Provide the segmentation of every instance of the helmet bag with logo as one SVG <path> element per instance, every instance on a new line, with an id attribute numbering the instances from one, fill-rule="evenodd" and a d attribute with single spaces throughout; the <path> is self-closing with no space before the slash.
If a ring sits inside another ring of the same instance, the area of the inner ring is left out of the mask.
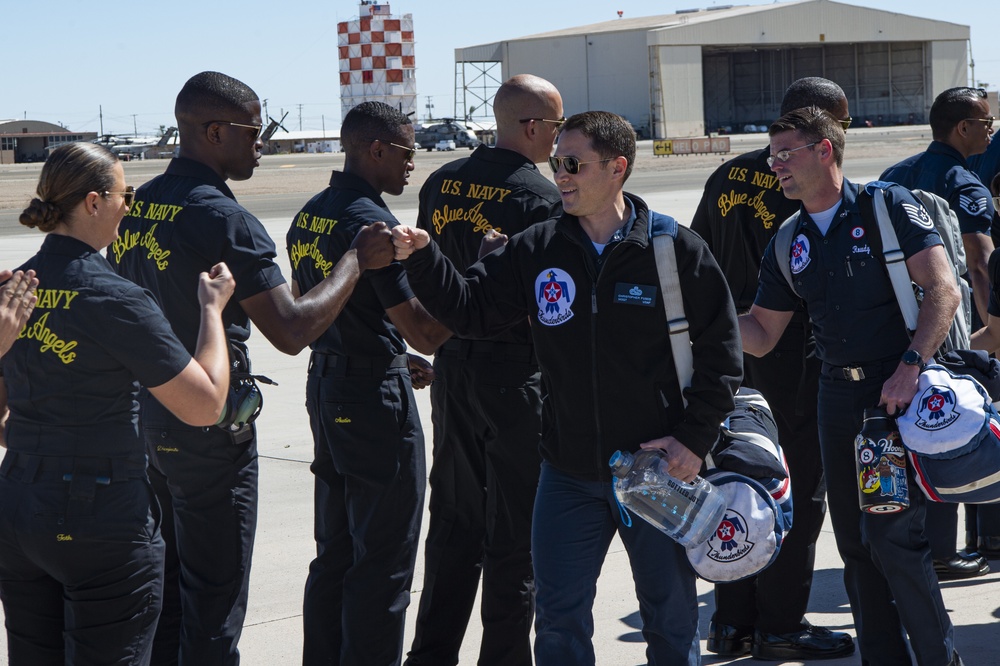
<path id="1" fill-rule="evenodd" d="M 920 373 L 916 395 L 907 410 L 896 419 L 902 441 L 912 464 L 917 484 L 929 499 L 940 502 L 987 503 L 1000 501 L 1000 418 L 986 390 L 971 376 L 958 374 L 939 364 L 931 363 Z"/>
<path id="2" fill-rule="evenodd" d="M 715 533 L 707 542 L 687 550 L 688 559 L 697 574 L 707 581 L 720 583 L 737 581 L 757 574 L 771 564 L 778 555 L 783 537 L 792 526 L 791 482 L 782 450 L 778 443 L 777 426 L 767 403 L 758 391 L 741 387 L 735 397 L 735 409 L 721 426 L 721 436 L 706 461 L 711 468 L 704 478 L 720 490 L 727 501 L 727 510 Z"/>

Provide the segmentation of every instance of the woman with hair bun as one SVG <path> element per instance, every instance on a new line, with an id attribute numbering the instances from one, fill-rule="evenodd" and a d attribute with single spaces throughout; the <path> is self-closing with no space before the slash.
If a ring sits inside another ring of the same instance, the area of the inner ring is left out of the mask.
<path id="1" fill-rule="evenodd" d="M 200 276 L 201 327 L 194 357 L 185 350 L 149 293 L 114 273 L 101 251 L 117 238 L 119 223 L 132 202 L 133 192 L 115 155 L 97 144 L 73 143 L 55 149 L 41 171 L 37 194 L 20 217 L 20 223 L 47 233 L 39 252 L 17 270 L 38 279 L 37 300 L 26 324 L 0 363 L 0 440 L 8 449 L 0 467 L 0 592 L 5 615 L 10 666 L 148 664 L 152 640 L 162 601 L 164 543 L 160 534 L 160 512 L 147 478 L 144 445 L 139 429 L 137 394 L 139 382 L 181 420 L 196 426 L 213 426 L 222 410 L 229 386 L 228 351 L 220 314 L 235 286 L 228 268 L 222 262 Z"/>

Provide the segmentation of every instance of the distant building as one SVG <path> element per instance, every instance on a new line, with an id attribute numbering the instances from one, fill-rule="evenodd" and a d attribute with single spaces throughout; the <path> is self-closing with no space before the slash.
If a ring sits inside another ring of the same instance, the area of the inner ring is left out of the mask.
<path id="1" fill-rule="evenodd" d="M 328 153 L 341 152 L 342 149 L 339 134 L 332 131 L 313 130 L 287 131 L 278 130 L 272 136 L 265 146 L 265 154 L 316 153 Z"/>
<path id="2" fill-rule="evenodd" d="M 821 76 L 837 82 L 846 92 L 854 122 L 878 125 L 926 123 L 935 96 L 949 87 L 968 85 L 970 26 L 933 20 L 827 0 L 795 0 L 769 4 L 716 6 L 648 17 L 632 17 L 456 49 L 456 117 L 467 117 L 469 103 L 492 116 L 492 91 L 480 90 L 479 81 L 501 81 L 520 73 L 536 74 L 553 82 L 561 92 L 566 116 L 587 110 L 609 110 L 625 116 L 644 138 L 691 137 L 721 130 L 737 131 L 769 124 L 778 117 L 783 92 L 792 81 L 805 76 Z"/>
<path id="3" fill-rule="evenodd" d="M 51 150 L 65 143 L 81 141 L 89 141 L 97 138 L 97 132 L 73 132 L 59 125 L 42 121 L 28 120 L 0 120 L 0 164 L 6 164 L 44 161 Z"/>
<path id="4" fill-rule="evenodd" d="M 351 108 L 364 101 L 381 101 L 399 109 L 404 114 L 416 114 L 416 89 L 413 20 L 411 13 L 395 18 L 391 13 L 389 4 L 361 0 L 358 19 L 338 23 L 338 33 L 342 121 Z"/>

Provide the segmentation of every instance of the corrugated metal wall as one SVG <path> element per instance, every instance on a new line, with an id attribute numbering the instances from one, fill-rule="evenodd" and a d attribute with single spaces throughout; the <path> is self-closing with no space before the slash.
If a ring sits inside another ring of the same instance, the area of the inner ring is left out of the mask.
<path id="1" fill-rule="evenodd" d="M 707 128 L 711 130 L 727 126 L 733 131 L 742 131 L 745 125 L 767 125 L 779 116 L 781 100 L 785 90 L 794 80 L 807 76 L 821 76 L 835 81 L 845 90 L 852 115 L 860 125 L 868 118 L 875 124 L 925 123 L 933 96 L 925 84 L 926 55 L 923 42 L 841 44 L 763 49 L 704 49 L 703 68 L 704 114 Z"/>

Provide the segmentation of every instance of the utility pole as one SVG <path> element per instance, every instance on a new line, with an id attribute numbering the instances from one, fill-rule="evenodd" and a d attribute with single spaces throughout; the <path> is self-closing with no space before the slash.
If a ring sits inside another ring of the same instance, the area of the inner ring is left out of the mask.
<path id="1" fill-rule="evenodd" d="M 134 137 L 135 137 L 139 136 L 137 135 L 136 116 L 138 114 L 132 114 L 133 119 L 134 131 Z"/>
<path id="2" fill-rule="evenodd" d="M 99 109 L 100 129 L 100 135 L 103 139 L 104 134 L 103 125 L 103 114 L 102 107 L 103 106 L 99 105 Z"/>
<path id="3" fill-rule="evenodd" d="M 429 121 L 433 119 L 433 110 L 434 106 L 432 102 L 432 96 L 427 96 L 427 101 L 425 107 L 427 111 L 427 120 Z"/>
<path id="4" fill-rule="evenodd" d="M 299 114 L 299 131 L 302 131 L 302 110 L 303 104 L 299 103 L 301 104 L 296 105 L 298 106 Z"/>
<path id="5" fill-rule="evenodd" d="M 268 99 L 264 99 L 262 103 L 263 105 L 264 113 L 263 122 L 266 127 L 269 121 L 269 117 L 268 113 L 267 108 Z"/>

